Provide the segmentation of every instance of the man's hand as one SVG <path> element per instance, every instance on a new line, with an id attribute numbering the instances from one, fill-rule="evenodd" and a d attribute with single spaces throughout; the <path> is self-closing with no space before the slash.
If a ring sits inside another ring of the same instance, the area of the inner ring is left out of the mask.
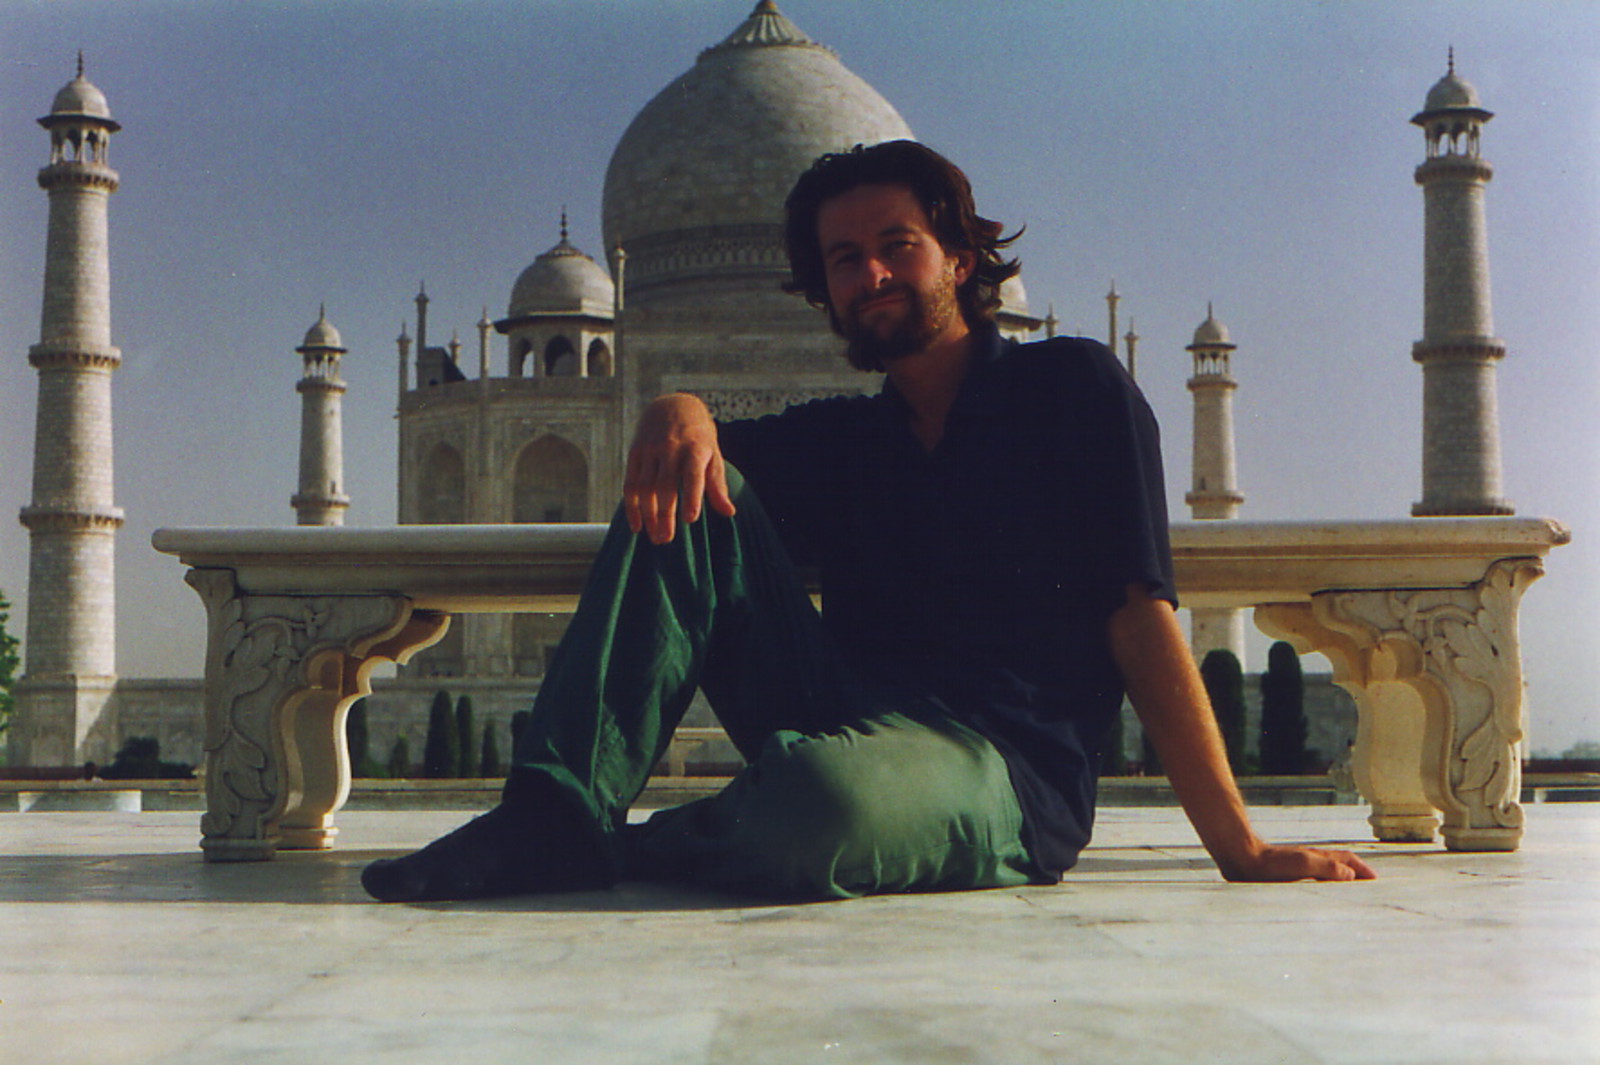
<path id="1" fill-rule="evenodd" d="M 1287 882 L 1303 880 L 1342 881 L 1375 879 L 1376 873 L 1364 860 L 1350 852 L 1306 847 L 1263 845 L 1257 852 L 1242 860 L 1218 864 L 1225 879 L 1234 882 Z"/>
<path id="2" fill-rule="evenodd" d="M 1141 585 L 1127 587 L 1125 604 L 1113 615 L 1108 633 L 1112 651 L 1147 736 L 1155 747 L 1183 809 L 1224 877 L 1230 881 L 1267 882 L 1373 879 L 1376 874 L 1362 859 L 1346 852 L 1267 844 L 1255 833 L 1228 763 L 1225 748 L 1201 679 L 1170 604 L 1151 598 Z"/>
<path id="3" fill-rule="evenodd" d="M 658 398 L 649 405 L 641 417 L 629 452 L 623 492 L 624 510 L 633 533 L 645 531 L 653 543 L 667 543 L 674 539 L 681 501 L 683 519 L 688 522 L 698 521 L 705 501 L 719 514 L 731 517 L 735 509 L 728 491 L 725 467 L 718 443 L 716 426 L 705 404 L 695 396 L 679 393 Z"/>

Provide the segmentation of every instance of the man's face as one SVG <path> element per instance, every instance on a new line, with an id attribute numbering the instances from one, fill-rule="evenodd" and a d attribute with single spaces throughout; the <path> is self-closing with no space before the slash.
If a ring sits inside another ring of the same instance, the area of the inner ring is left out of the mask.
<path id="1" fill-rule="evenodd" d="M 955 291 L 971 274 L 975 260 L 971 252 L 947 253 L 933 233 L 929 219 L 910 188 L 898 185 L 861 185 L 824 202 L 818 211 L 818 233 L 828 287 L 830 323 L 849 343 L 855 365 L 884 365 L 966 332 Z"/>

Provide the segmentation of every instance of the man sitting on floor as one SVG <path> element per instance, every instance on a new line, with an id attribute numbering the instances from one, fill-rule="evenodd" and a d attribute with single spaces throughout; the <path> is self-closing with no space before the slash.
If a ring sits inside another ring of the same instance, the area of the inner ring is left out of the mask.
<path id="1" fill-rule="evenodd" d="M 992 322 L 1000 284 L 1018 271 L 999 224 L 978 215 L 966 175 L 931 149 L 904 140 L 822 157 L 799 180 L 786 203 L 790 288 L 827 312 L 855 367 L 887 374 L 879 394 L 814 401 L 762 419 L 719 424 L 693 395 L 662 396 L 645 410 L 629 454 L 623 504 L 536 700 L 499 807 L 412 855 L 369 865 L 362 883 L 379 900 L 451 899 L 603 887 L 623 878 L 664 879 L 796 899 L 1057 882 L 1090 839 L 1099 762 L 1126 690 L 1201 841 L 1229 880 L 1370 879 L 1373 870 L 1349 852 L 1268 845 L 1253 832 L 1177 618 L 1157 429 L 1149 408 L 1111 351 L 1088 339 L 1004 342 Z M 749 764 L 722 792 L 628 825 L 627 815 L 698 687 Z M 825 610 L 818 616 L 794 566 L 818 567 Z"/>

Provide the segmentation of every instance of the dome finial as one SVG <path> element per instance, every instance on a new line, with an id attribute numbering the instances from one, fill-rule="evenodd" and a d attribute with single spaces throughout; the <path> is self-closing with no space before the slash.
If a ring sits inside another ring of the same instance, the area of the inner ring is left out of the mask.
<path id="1" fill-rule="evenodd" d="M 1447 53 L 1448 59 L 1448 75 L 1452 76 L 1455 74 L 1454 65 L 1454 54 L 1453 45 L 1449 45 Z"/>
<path id="2" fill-rule="evenodd" d="M 567 208 L 564 204 L 561 209 L 560 224 L 560 239 L 563 244 L 567 243 L 569 235 L 568 228 L 568 223 Z"/>
<path id="3" fill-rule="evenodd" d="M 85 74 L 84 59 L 84 53 L 82 49 L 77 49 L 77 60 L 76 77 L 80 79 L 84 78 Z"/>

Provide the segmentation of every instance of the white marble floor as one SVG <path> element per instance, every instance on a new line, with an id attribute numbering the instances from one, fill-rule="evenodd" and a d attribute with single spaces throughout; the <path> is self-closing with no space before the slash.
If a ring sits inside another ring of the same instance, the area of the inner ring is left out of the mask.
<path id="1" fill-rule="evenodd" d="M 607 892 L 472 904 L 388 906 L 366 902 L 356 877 L 370 857 L 423 843 L 468 815 L 345 812 L 340 850 L 249 866 L 207 866 L 198 859 L 195 814 L 0 814 L 0 1059 L 5 1065 L 191 1063 L 651 1063 L 1198 1063 L 1600 1063 L 1600 805 L 1533 805 L 1524 850 L 1510 855 L 1452 855 L 1435 846 L 1369 844 L 1360 807 L 1260 808 L 1255 817 L 1274 839 L 1353 842 L 1381 873 L 1374 883 L 1233 887 L 1218 880 L 1176 810 L 1106 809 L 1096 845 L 1061 887 L 787 906 L 634 884 Z"/>

